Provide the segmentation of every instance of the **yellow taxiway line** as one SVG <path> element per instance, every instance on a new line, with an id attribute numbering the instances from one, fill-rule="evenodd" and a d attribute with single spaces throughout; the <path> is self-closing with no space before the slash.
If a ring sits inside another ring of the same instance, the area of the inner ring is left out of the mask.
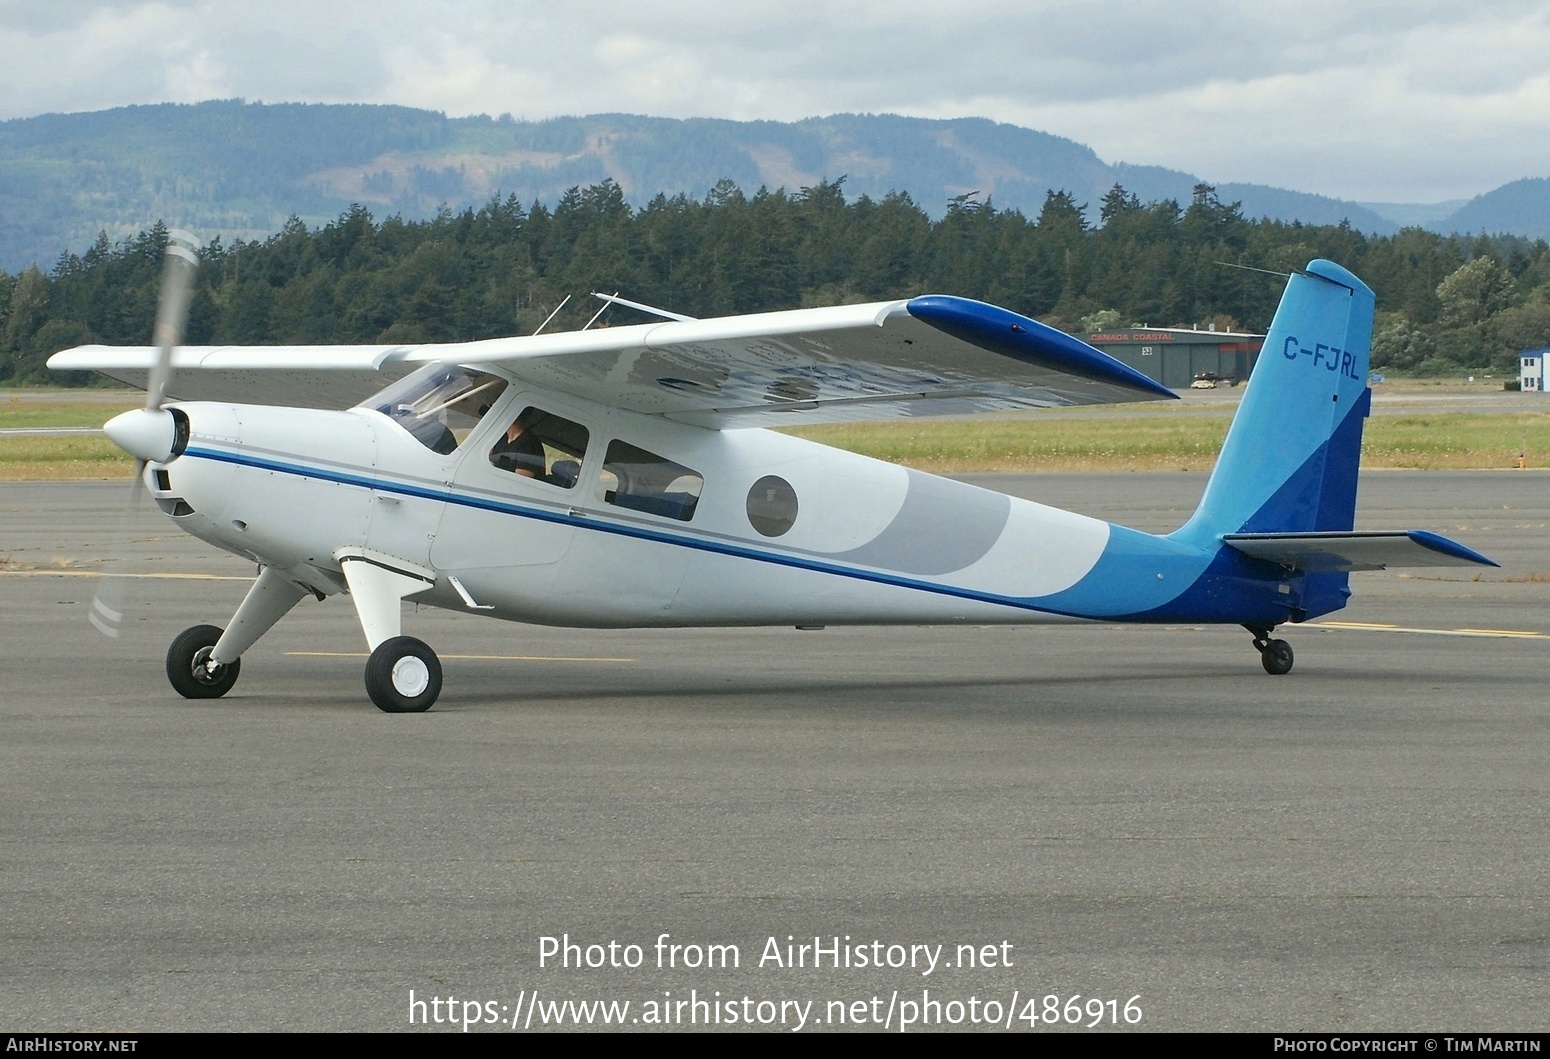
<path id="1" fill-rule="evenodd" d="M 43 569 L 19 570 L 0 570 L 0 576 L 28 578 L 42 577 L 115 578 L 193 580 L 218 581 L 241 581 L 251 583 L 255 578 L 250 575 L 223 575 L 196 573 L 116 573 L 108 574 L 98 570 L 65 570 Z"/>
<path id="2" fill-rule="evenodd" d="M 1325 621 L 1307 623 L 1301 626 L 1292 626 L 1288 628 L 1318 628 L 1338 630 L 1353 630 L 1465 637 L 1510 638 L 1531 639 L 1550 639 L 1550 633 L 1528 630 L 1484 629 L 1477 628 L 1433 629 L 1406 627 L 1383 623 Z"/>

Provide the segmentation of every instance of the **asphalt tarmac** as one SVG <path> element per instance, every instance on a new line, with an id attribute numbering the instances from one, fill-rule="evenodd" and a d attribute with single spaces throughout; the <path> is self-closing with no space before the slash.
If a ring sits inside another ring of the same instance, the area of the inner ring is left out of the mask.
<path id="1" fill-rule="evenodd" d="M 1282 631 L 1298 652 L 1290 676 L 1266 676 L 1242 629 L 1112 627 L 575 632 L 509 625 L 441 612 L 406 613 L 405 628 L 443 654 L 447 688 L 431 713 L 391 717 L 372 708 L 361 687 L 364 643 L 347 602 L 305 603 L 244 657 L 242 678 L 227 699 L 185 702 L 165 684 L 165 646 L 185 626 L 228 619 L 253 569 L 178 533 L 154 511 L 118 529 L 125 484 L 0 484 L 0 923 L 0 1030 L 448 1030 L 503 1031 L 614 1018 L 626 1028 L 834 1028 L 1055 1030 L 1098 1024 L 1123 1030 L 1544 1031 L 1550 984 L 1550 695 L 1550 474 L 1384 472 L 1363 478 L 1362 527 L 1435 529 L 1502 561 L 1502 570 L 1356 575 L 1354 605 L 1320 624 Z M 1154 531 L 1176 527 L 1200 495 L 1199 475 L 980 477 L 980 483 Z M 102 555 L 122 551 L 135 596 L 124 636 L 110 642 L 85 621 Z M 628 1003 L 628 1009 L 554 1008 L 565 1001 Z"/>

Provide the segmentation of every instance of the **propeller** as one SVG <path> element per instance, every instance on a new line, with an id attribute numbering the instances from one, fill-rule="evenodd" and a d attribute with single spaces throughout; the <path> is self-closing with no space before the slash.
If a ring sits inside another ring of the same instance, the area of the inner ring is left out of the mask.
<path id="1" fill-rule="evenodd" d="M 153 340 L 156 344 L 156 358 L 148 374 L 146 406 L 117 415 L 104 426 L 105 433 L 115 444 L 136 457 L 135 471 L 120 524 L 119 542 L 128 541 L 132 522 L 143 504 L 145 470 L 149 462 L 166 462 L 180 455 L 188 439 L 188 418 L 179 411 L 164 408 L 175 349 L 182 341 L 191 299 L 193 278 L 198 264 L 198 240 L 188 232 L 177 230 L 168 232 Z M 87 615 L 92 624 L 106 636 L 117 638 L 124 618 L 126 590 L 122 574 L 104 574 Z"/>

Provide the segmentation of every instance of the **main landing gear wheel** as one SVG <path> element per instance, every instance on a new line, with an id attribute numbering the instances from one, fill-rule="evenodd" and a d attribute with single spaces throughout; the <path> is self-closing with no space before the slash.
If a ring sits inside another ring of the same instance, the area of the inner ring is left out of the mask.
<path id="1" fill-rule="evenodd" d="M 437 656 L 429 646 L 414 637 L 400 636 L 385 641 L 372 651 L 365 669 L 365 683 L 368 694 L 377 708 L 390 713 L 415 713 L 427 711 L 438 697 L 442 684 L 442 670 Z"/>
<path id="2" fill-rule="evenodd" d="M 240 659 L 224 665 L 210 663 L 210 654 L 224 630 L 210 625 L 200 625 L 188 629 L 176 637 L 169 648 L 166 661 L 167 676 L 173 688 L 186 699 L 217 698 L 226 694 L 236 683 L 240 670 Z"/>

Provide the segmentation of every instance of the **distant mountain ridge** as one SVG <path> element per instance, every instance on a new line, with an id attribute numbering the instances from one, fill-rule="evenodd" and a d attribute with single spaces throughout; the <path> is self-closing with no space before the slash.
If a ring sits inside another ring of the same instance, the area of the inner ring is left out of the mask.
<path id="1" fill-rule="evenodd" d="M 1527 178 L 1511 182 L 1470 200 L 1452 214 L 1447 221 L 1454 231 L 1510 231 L 1536 238 L 1550 238 L 1550 178 Z"/>
<path id="2" fill-rule="evenodd" d="M 792 190 L 845 176 L 848 197 L 904 191 L 935 217 L 957 196 L 971 195 L 1036 216 L 1049 190 L 1068 190 L 1094 214 L 1103 194 L 1117 182 L 1146 201 L 1171 198 L 1187 204 L 1199 176 L 1160 167 L 1103 162 L 1090 148 L 1069 139 L 984 119 L 931 120 L 888 115 L 838 115 L 792 122 L 673 119 L 607 114 L 529 122 L 483 116 L 456 119 L 434 112 L 394 106 L 248 103 L 232 100 L 185 105 L 165 104 L 0 121 L 0 267 L 14 272 L 33 262 L 49 268 L 64 251 L 83 253 L 104 230 L 112 241 L 137 233 L 158 220 L 229 238 L 267 238 L 294 215 L 311 225 L 327 223 L 358 201 L 382 216 L 426 217 L 443 205 L 458 211 L 498 194 L 553 203 L 568 187 L 615 179 L 637 206 L 662 193 L 702 197 L 720 179 L 731 179 L 750 194 L 762 186 Z M 1386 235 L 1436 206 L 1363 204 L 1261 185 L 1222 183 L 1216 187 L 1222 201 L 1242 201 L 1244 215 L 1315 224 L 1349 223 L 1359 230 Z M 1439 231 L 1491 231 L 1550 238 L 1550 180 L 1528 178 L 1480 196 L 1426 227 Z"/>

